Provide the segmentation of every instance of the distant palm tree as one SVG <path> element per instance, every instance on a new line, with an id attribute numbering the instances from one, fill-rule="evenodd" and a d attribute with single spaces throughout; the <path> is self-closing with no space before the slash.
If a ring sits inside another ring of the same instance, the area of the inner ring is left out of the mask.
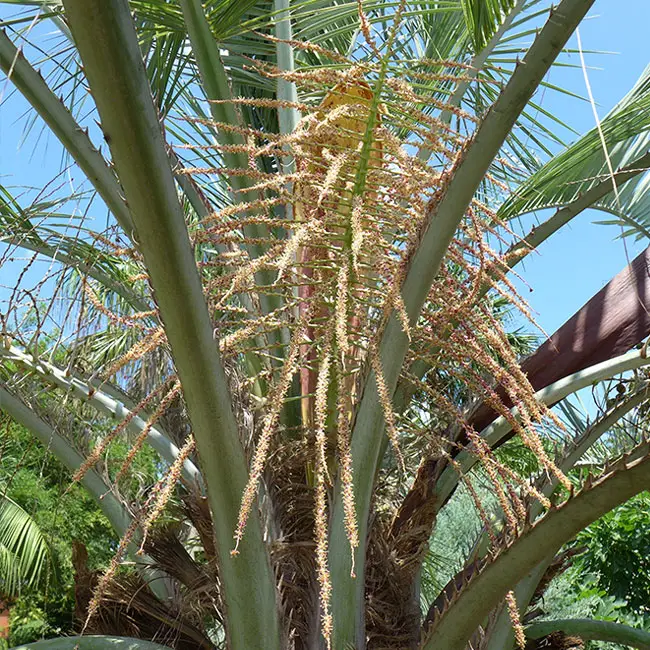
<path id="1" fill-rule="evenodd" d="M 3 308 L 1 406 L 56 454 L 95 497 L 122 539 L 115 561 L 97 584 L 88 606 L 88 630 L 146 638 L 176 647 L 281 648 L 484 648 L 503 650 L 527 643 L 521 620 L 561 546 L 602 514 L 646 488 L 649 457 L 645 441 L 569 499 L 575 461 L 622 415 L 644 402 L 646 385 L 641 371 L 611 411 L 572 439 L 564 426 L 557 446 L 547 433 L 557 422 L 546 407 L 587 385 L 647 365 L 645 350 L 628 352 L 650 332 L 641 258 L 607 291 L 527 361 L 524 373 L 500 317 L 507 304 L 527 312 L 507 277 L 509 270 L 587 206 L 604 209 L 638 233 L 646 232 L 650 72 L 599 126 L 544 165 L 558 121 L 534 103 L 536 90 L 594 1 L 564 0 L 552 10 L 533 0 L 453 0 L 437 2 L 334 2 L 155 0 L 44 0 L 7 25 L 15 35 L 0 34 L 0 66 L 56 136 L 98 196 L 39 193 L 27 207 L 3 187 L 2 221 L 7 262 L 18 248 L 55 261 L 48 281 L 28 288 L 30 259 Z M 484 531 L 459 574 L 438 594 L 421 592 L 422 574 L 437 516 L 461 486 L 471 495 Z M 162 455 L 161 480 L 136 504 L 123 503 L 118 487 L 145 441 Z M 45 82 L 18 48 L 38 20 L 54 20 L 61 40 L 46 43 Z M 533 455 L 537 477 L 517 470 L 496 450 L 515 434 Z M 554 215 L 520 238 L 512 232 L 517 216 L 552 206 Z M 134 453 L 115 469 L 104 454 L 119 434 L 129 434 Z M 138 560 L 139 574 L 115 575 L 121 559 L 129 553 Z M 80 647 L 115 647 L 115 639 L 81 638 Z M 171 522 L 151 528 L 172 498 Z M 44 385 L 66 397 L 56 403 L 40 393 Z M 104 203 L 110 213 L 106 229 L 97 217 Z M 103 137 L 110 163 L 92 143 Z M 476 488 L 477 480 L 487 481 L 492 499 Z M 530 47 L 512 44 L 534 34 Z M 584 635 L 601 629 L 586 622 Z M 79 422 L 91 426 L 81 440 Z"/>

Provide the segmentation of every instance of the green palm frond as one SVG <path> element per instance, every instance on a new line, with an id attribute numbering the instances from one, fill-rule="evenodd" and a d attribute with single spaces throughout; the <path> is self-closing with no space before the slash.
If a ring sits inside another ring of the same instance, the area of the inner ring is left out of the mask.
<path id="1" fill-rule="evenodd" d="M 156 29 L 149 29 L 143 24 L 142 33 L 146 35 L 146 39 L 142 39 L 141 46 L 145 52 L 144 56 L 148 77 L 155 103 L 163 116 L 173 110 L 185 88 L 192 82 L 193 75 L 187 69 L 190 59 L 184 51 L 185 45 L 185 39 L 183 34 L 178 32 L 162 33 Z"/>
<path id="2" fill-rule="evenodd" d="M 69 203 L 85 199 L 83 195 L 66 196 L 60 199 L 34 201 L 24 209 L 8 188 L 0 185 L 0 242 L 14 248 L 31 251 L 60 264 L 69 269 L 75 269 L 79 276 L 92 278 L 101 287 L 104 294 L 123 303 L 123 309 L 139 311 L 146 311 L 150 309 L 149 299 L 144 291 L 129 279 L 141 271 L 133 261 L 97 245 L 96 233 L 86 228 L 78 216 L 60 212 Z"/>
<path id="3" fill-rule="evenodd" d="M 515 4 L 515 0 L 462 0 L 462 7 L 468 29 L 476 52 L 481 51 L 492 37 L 505 17 Z"/>
<path id="4" fill-rule="evenodd" d="M 544 166 L 523 184 L 500 208 L 499 217 L 509 220 L 526 213 L 541 209 L 565 206 L 576 200 L 598 184 L 609 179 L 608 163 L 598 130 L 594 128 Z M 615 172 L 626 167 L 650 151 L 650 65 L 644 71 L 634 87 L 612 110 L 601 122 L 601 128 L 608 150 L 607 154 Z M 611 191 L 592 206 L 615 215 L 615 223 L 623 223 L 628 230 L 647 237 L 650 233 L 650 195 L 647 191 L 649 179 L 643 168 L 639 174 L 619 188 L 617 193 Z"/>
<path id="5" fill-rule="evenodd" d="M 6 74 L 10 74 L 13 82 L 35 109 L 33 117 L 38 114 L 52 130 L 69 154 L 79 165 L 122 227 L 128 232 L 131 228 L 131 220 L 117 180 L 101 153 L 95 148 L 87 130 L 83 130 L 69 109 L 46 82 L 41 74 L 34 68 L 4 31 L 0 31 L 0 68 Z M 76 79 L 77 69 L 70 72 L 73 83 L 77 83 Z"/>
<path id="6" fill-rule="evenodd" d="M 564 424 L 571 431 L 575 432 L 575 435 L 582 434 L 588 426 L 588 415 L 585 411 L 584 406 L 572 396 L 559 402 L 556 408 L 561 412 Z"/>
<path id="7" fill-rule="evenodd" d="M 530 26 L 545 12 L 536 10 L 537 1 L 491 0 L 487 3 L 470 0 L 439 0 L 433 3 L 420 0 L 409 4 L 394 49 L 406 77 L 423 96 L 429 94 L 432 100 L 445 101 L 459 89 L 453 81 L 426 81 L 409 78 L 409 71 L 426 74 L 436 72 L 434 60 L 454 60 L 477 66 L 478 82 L 464 95 L 463 108 L 479 115 L 493 103 L 501 84 L 506 83 L 514 67 L 515 53 L 523 55 L 526 47 L 517 45 L 535 32 Z M 153 0 L 136 0 L 131 2 L 154 96 L 167 126 L 183 141 L 185 134 L 178 124 L 178 118 L 195 115 L 195 108 L 183 101 L 174 103 L 186 90 L 201 94 L 194 57 L 187 47 L 187 33 L 179 4 Z M 278 15 L 270 3 L 205 3 L 206 16 L 212 35 L 217 42 L 233 93 L 238 96 L 275 98 L 276 82 L 250 70 L 251 59 L 276 64 L 276 45 L 264 36 L 273 35 Z M 308 41 L 340 54 L 363 60 L 366 56 L 358 28 L 358 4 L 354 2 L 324 2 L 320 0 L 304 0 L 290 3 L 294 39 Z M 550 154 L 549 143 L 557 143 L 559 137 L 533 117 L 540 107 L 533 105 L 518 121 L 518 126 L 508 138 L 507 149 L 523 169 L 534 172 L 540 165 L 539 159 Z M 379 38 L 383 38 L 394 13 L 378 0 L 367 0 L 361 4 Z M 239 111 L 247 124 L 277 132 L 277 109 L 241 107 Z M 294 50 L 297 69 L 305 71 L 335 64 L 320 52 Z M 75 59 L 66 80 L 66 65 L 58 65 L 57 85 L 76 87 L 82 77 Z M 65 98 L 68 104 L 86 97 L 85 93 L 72 93 Z M 508 173 L 495 165 L 492 173 L 500 180 Z M 473 50 L 486 59 L 474 61 L 467 57 Z M 51 56 L 61 61 L 69 43 L 58 53 Z M 58 1 L 50 5 L 61 20 Z M 435 113 L 434 103 L 422 109 Z M 29 7 L 40 3 L 16 2 Z M 484 43 L 479 50 L 476 42 Z"/>
<path id="8" fill-rule="evenodd" d="M 207 17 L 208 21 L 212 27 L 215 37 L 219 40 L 225 34 L 236 28 L 244 19 L 251 15 L 260 11 L 260 4 L 263 11 L 266 10 L 265 3 L 261 3 L 257 0 L 208 0 L 205 4 Z"/>
<path id="9" fill-rule="evenodd" d="M 39 527 L 29 514 L 15 502 L 5 495 L 0 494 L 0 591 L 7 596 L 16 596 L 23 590 L 36 586 L 39 582 L 47 569 L 52 567 L 53 558 L 50 547 Z"/>

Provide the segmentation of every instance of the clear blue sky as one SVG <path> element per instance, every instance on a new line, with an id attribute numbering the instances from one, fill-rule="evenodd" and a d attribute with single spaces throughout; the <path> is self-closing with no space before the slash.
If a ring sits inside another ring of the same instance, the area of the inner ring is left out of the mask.
<path id="1" fill-rule="evenodd" d="M 592 222 L 608 218 L 603 212 L 586 211 L 569 226 L 552 237 L 518 269 L 534 291 L 523 293 L 536 313 L 538 323 L 549 335 L 554 331 L 627 264 L 625 246 L 631 261 L 649 242 L 636 243 L 629 237 L 624 242 L 616 238 L 620 231 L 614 226 L 597 225 Z M 626 94 L 650 61 L 650 40 L 647 35 L 650 22 L 650 0 L 598 0 L 580 28 L 583 49 L 611 52 L 603 55 L 587 54 L 586 58 L 591 87 L 601 118 Z M 595 126 L 590 104 L 548 92 L 544 97 L 543 106 L 582 133 Z M 587 97 L 582 69 L 556 68 L 551 69 L 549 81 L 557 86 L 569 88 Z M 579 55 L 570 55 L 569 61 L 579 66 Z M 568 47 L 577 48 L 575 35 Z"/>
<path id="2" fill-rule="evenodd" d="M 593 221 L 603 217 L 602 213 L 587 212 L 541 247 L 519 270 L 535 291 L 525 294 L 536 314 L 538 323 L 550 334 L 627 263 L 624 244 L 616 238 L 618 230 L 611 226 L 593 225 Z M 630 89 L 650 59 L 650 40 L 647 35 L 650 22 L 650 0 L 597 0 L 588 18 L 580 28 L 584 50 L 599 50 L 613 53 L 603 55 L 587 54 L 591 84 L 601 118 Z M 27 105 L 15 95 L 0 106 L 0 178 L 3 183 L 14 187 L 26 185 L 41 187 L 59 172 L 61 164 L 61 147 L 52 135 L 44 135 L 36 146 L 33 136 L 21 145 Z M 585 102 L 548 92 L 543 97 L 543 105 L 581 133 L 595 125 L 591 107 Z M 586 95 L 581 69 L 553 68 L 549 82 Z M 627 239 L 627 253 L 631 260 L 645 245 Z M 0 97 L 6 99 L 11 90 L 4 79 L 0 79 Z M 0 18 L 13 13 L 15 8 L 0 5 Z M 65 175 L 57 182 L 70 184 L 75 182 Z M 5 268 L 0 284 L 10 283 Z M 571 56 L 571 62 L 579 64 L 578 54 Z M 38 134 L 42 125 L 37 123 L 33 132 Z M 575 36 L 570 45 L 576 47 Z"/>

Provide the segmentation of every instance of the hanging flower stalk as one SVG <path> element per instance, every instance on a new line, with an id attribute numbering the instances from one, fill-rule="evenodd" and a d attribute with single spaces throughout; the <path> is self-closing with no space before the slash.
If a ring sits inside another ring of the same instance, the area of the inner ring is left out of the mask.
<path id="1" fill-rule="evenodd" d="M 302 424 L 308 430 L 314 428 L 314 398 L 317 380 L 317 372 L 314 366 L 318 354 L 315 343 L 322 337 L 322 330 L 333 317 L 335 324 L 337 352 L 343 360 L 359 358 L 359 348 L 350 344 L 350 338 L 362 326 L 359 304 L 350 304 L 350 286 L 359 283 L 360 265 L 363 231 L 359 197 L 353 196 L 353 174 L 368 119 L 373 93 L 368 83 L 360 77 L 351 75 L 349 79 L 336 84 L 326 95 L 319 108 L 302 127 L 310 137 L 305 148 L 310 154 L 300 161 L 299 172 L 309 179 L 307 183 L 296 183 L 294 213 L 298 224 L 296 232 L 328 229 L 334 250 L 307 244 L 300 247 L 297 253 L 297 276 L 300 313 L 304 313 L 315 292 L 315 281 L 318 273 L 327 272 L 325 280 L 336 283 L 336 291 L 331 304 L 322 304 L 315 318 L 321 323 L 308 328 L 307 337 L 311 343 L 306 343 L 301 350 L 305 366 L 300 371 Z M 382 165 L 382 149 L 379 141 L 371 153 L 371 166 L 380 169 Z M 340 389 L 348 394 L 352 403 L 353 378 L 349 376 Z M 371 269 L 371 261 L 366 260 L 367 268 Z M 334 261 L 334 269 L 327 261 Z M 339 232 L 342 224 L 345 233 Z M 332 214 L 337 221 L 332 224 Z M 382 119 L 378 116 L 378 126 Z"/>
<path id="2" fill-rule="evenodd" d="M 402 282 L 432 211 L 444 195 L 464 151 L 465 135 L 473 129 L 473 119 L 458 108 L 448 107 L 461 125 L 456 133 L 431 113 L 440 102 L 419 91 L 420 81 L 463 79 L 463 67 L 447 62 L 426 62 L 431 71 L 409 70 L 391 59 L 392 40 L 382 43 L 360 11 L 362 32 L 375 57 L 370 61 L 351 61 L 311 43 L 291 43 L 297 48 L 334 59 L 338 67 L 284 71 L 253 61 L 250 73 L 296 84 L 303 101 L 291 104 L 305 116 L 294 132 L 280 135 L 266 129 L 194 119 L 241 137 L 239 141 L 197 147 L 205 160 L 211 153 L 220 164 L 225 154 L 241 154 L 242 167 L 208 167 L 185 170 L 193 175 L 218 174 L 234 179 L 230 204 L 187 225 L 200 259 L 198 266 L 223 361 L 244 389 L 257 386 L 251 416 L 249 474 L 235 531 L 235 552 L 242 539 L 271 455 L 301 437 L 308 452 L 304 457 L 304 486 L 311 491 L 315 578 L 320 587 L 323 632 L 328 641 L 331 632 L 328 533 L 332 482 L 337 478 L 345 513 L 345 527 L 352 552 L 369 541 L 359 538 L 351 454 L 351 433 L 362 386 L 368 373 L 373 372 L 394 457 L 402 468 L 414 470 L 428 446 L 435 444 L 453 468 L 463 472 L 456 460 L 458 436 L 432 435 L 431 423 L 444 418 L 466 434 L 468 450 L 480 460 L 508 521 L 508 534 L 517 535 L 526 513 L 521 493 L 540 498 L 514 474 L 505 470 L 455 407 L 453 390 L 479 396 L 501 414 L 510 417 L 497 387 L 519 408 L 520 419 L 511 423 L 548 471 L 562 478 L 542 447 L 537 429 L 547 411 L 538 405 L 492 308 L 491 297 L 498 294 L 527 313 L 527 308 L 506 279 L 507 264 L 489 244 L 512 236 L 484 202 L 474 201 L 463 218 L 418 320 L 409 320 L 402 298 Z M 391 392 L 377 351 L 386 322 L 394 312 L 411 341 L 411 353 L 401 375 L 422 395 L 415 418 L 395 411 Z M 100 376 L 106 380 L 128 372 L 156 352 L 168 350 L 164 328 L 136 327 L 128 351 L 107 362 Z M 404 567 L 415 566 L 431 521 L 394 539 L 393 557 Z M 251 109 L 285 109 L 289 103 L 266 98 L 243 97 L 225 101 Z M 181 391 L 175 384 L 151 394 L 160 399 L 151 421 L 155 421 Z M 94 293 L 88 297 L 99 312 L 112 323 L 135 322 L 136 316 L 113 313 Z M 421 377 L 410 374 L 408 363 L 424 359 L 431 369 Z M 295 158 L 294 172 L 282 174 L 276 162 L 288 156 Z M 120 255 L 140 270 L 138 251 L 120 248 Z M 417 157 L 422 148 L 434 153 L 430 164 Z M 152 508 L 148 526 L 164 507 L 164 500 Z M 175 473 L 160 489 L 167 499 Z M 405 439 L 418 453 L 402 452 Z M 497 188 L 498 183 L 488 175 L 485 185 Z M 380 623 L 369 615 L 369 629 Z M 91 456 L 97 462 L 105 448 Z M 137 408 L 148 407 L 152 397 Z"/>

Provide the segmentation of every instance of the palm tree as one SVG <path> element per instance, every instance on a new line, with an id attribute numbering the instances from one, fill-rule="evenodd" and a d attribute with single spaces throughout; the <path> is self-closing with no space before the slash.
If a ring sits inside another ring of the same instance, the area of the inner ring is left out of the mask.
<path id="1" fill-rule="evenodd" d="M 487 648 L 499 650 L 526 643 L 521 620 L 562 546 L 597 518 L 647 487 L 648 453 L 646 441 L 576 487 L 572 467 L 592 444 L 645 398 L 645 350 L 630 350 L 649 333 L 643 255 L 524 363 L 525 375 L 497 315 L 504 302 L 526 309 L 507 278 L 507 271 L 585 208 L 598 206 L 637 232 L 645 232 L 649 70 L 602 124 L 542 166 L 528 144 L 546 156 L 553 131 L 528 113 L 550 67 L 594 1 L 564 0 L 551 10 L 534 0 L 330 3 L 85 0 L 18 2 L 38 9 L 6 24 L 14 31 L 40 20 L 53 20 L 62 39 L 48 51 L 44 80 L 20 50 L 30 31 L 0 34 L 0 66 L 63 145 L 96 194 L 36 198 L 26 207 L 4 187 L 1 215 L 8 250 L 23 249 L 56 262 L 41 303 L 21 272 L 3 314 L 1 407 L 51 449 L 90 491 L 122 538 L 116 561 L 98 581 L 88 607 L 88 629 L 120 635 L 126 617 L 106 615 L 108 602 L 142 616 L 128 634 L 183 647 L 294 648 Z M 485 532 L 460 573 L 420 612 L 421 573 L 438 514 L 462 486 L 471 494 Z M 547 432 L 556 421 L 548 407 L 587 385 L 636 370 L 634 391 L 573 439 L 565 425 L 555 447 Z M 134 453 L 147 441 L 162 456 L 161 478 L 142 505 L 121 500 L 118 483 L 129 470 L 129 460 L 112 476 L 101 460 L 112 438 L 130 434 Z M 521 476 L 497 452 L 515 434 L 537 456 L 539 477 Z M 186 530 L 151 526 L 174 493 L 182 499 Z M 544 208 L 557 208 L 540 226 L 518 237 L 510 226 L 519 215 Z M 566 631 L 586 637 L 632 633 L 587 621 Z M 474 484 L 479 476 L 496 496 L 496 526 Z M 138 559 L 139 575 L 115 578 L 119 560 L 129 552 Z M 511 41 L 530 29 L 536 38 L 510 66 Z M 84 130 L 88 87 L 100 132 Z M 104 204 L 111 213 L 106 230 L 81 216 L 97 212 Z M 110 647 L 116 640 L 81 636 L 78 647 Z M 179 608 L 179 588 L 196 603 L 196 612 Z M 80 418 L 96 425 L 84 441 L 78 436 Z M 42 398 L 44 385 L 66 397 L 57 403 Z M 530 638 L 557 631 L 538 622 Z M 103 135 L 110 163 L 92 141 Z M 160 635 L 145 626 L 146 618 L 159 622 Z M 206 563 L 191 555 L 199 541 Z"/>

